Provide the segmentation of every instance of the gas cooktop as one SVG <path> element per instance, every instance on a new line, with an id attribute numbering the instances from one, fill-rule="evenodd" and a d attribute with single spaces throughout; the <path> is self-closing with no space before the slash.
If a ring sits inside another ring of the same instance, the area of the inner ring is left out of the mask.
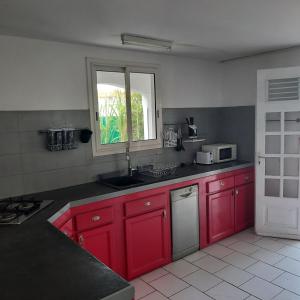
<path id="1" fill-rule="evenodd" d="M 13 197 L 15 198 L 10 198 L 0 201 L 0 225 L 16 224 L 20 224 L 44 208 L 53 202 L 53 200 L 37 200 L 33 197 Z"/>

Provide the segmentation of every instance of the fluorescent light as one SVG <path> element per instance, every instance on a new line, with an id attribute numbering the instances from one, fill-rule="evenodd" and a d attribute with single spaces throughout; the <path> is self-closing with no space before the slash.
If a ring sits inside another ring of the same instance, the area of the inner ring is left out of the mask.
<path id="1" fill-rule="evenodd" d="M 131 45 L 144 47 L 157 48 L 169 50 L 171 50 L 172 45 L 173 41 L 167 40 L 158 39 L 150 37 L 136 35 L 124 33 L 122 34 L 121 35 L 121 40 L 123 45 Z"/>

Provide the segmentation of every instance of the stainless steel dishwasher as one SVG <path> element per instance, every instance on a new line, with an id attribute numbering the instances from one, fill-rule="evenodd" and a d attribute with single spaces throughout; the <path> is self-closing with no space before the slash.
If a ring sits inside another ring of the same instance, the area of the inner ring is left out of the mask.
<path id="1" fill-rule="evenodd" d="M 194 252 L 199 248 L 199 222 L 198 189 L 198 185 L 194 185 L 171 191 L 171 200 L 172 222 L 172 252 L 173 260 L 176 260 Z"/>

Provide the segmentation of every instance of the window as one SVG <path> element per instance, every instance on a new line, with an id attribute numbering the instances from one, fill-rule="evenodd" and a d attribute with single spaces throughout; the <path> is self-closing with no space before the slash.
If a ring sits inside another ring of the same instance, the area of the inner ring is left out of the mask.
<path id="1" fill-rule="evenodd" d="M 93 149 L 94 155 L 101 155 L 125 152 L 127 146 L 132 151 L 157 148 L 161 147 L 161 110 L 158 99 L 158 91 L 157 87 L 158 77 L 158 71 L 157 67 L 149 66 L 141 66 L 121 64 L 103 64 L 89 59 L 87 60 L 90 106 L 92 127 L 94 132 L 93 139 Z"/>

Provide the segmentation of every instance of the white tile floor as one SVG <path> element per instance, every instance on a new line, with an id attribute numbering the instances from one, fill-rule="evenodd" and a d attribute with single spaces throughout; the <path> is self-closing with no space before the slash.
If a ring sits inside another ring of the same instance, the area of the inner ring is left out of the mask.
<path id="1" fill-rule="evenodd" d="M 255 235 L 252 229 L 237 234 L 175 262 L 144 275 L 132 281 L 136 291 L 135 300 L 207 300 L 211 299 L 222 300 L 237 300 L 242 299 L 253 300 L 257 299 L 266 300 L 272 299 L 277 300 L 300 300 L 300 241 L 295 241 L 263 237 Z"/>

